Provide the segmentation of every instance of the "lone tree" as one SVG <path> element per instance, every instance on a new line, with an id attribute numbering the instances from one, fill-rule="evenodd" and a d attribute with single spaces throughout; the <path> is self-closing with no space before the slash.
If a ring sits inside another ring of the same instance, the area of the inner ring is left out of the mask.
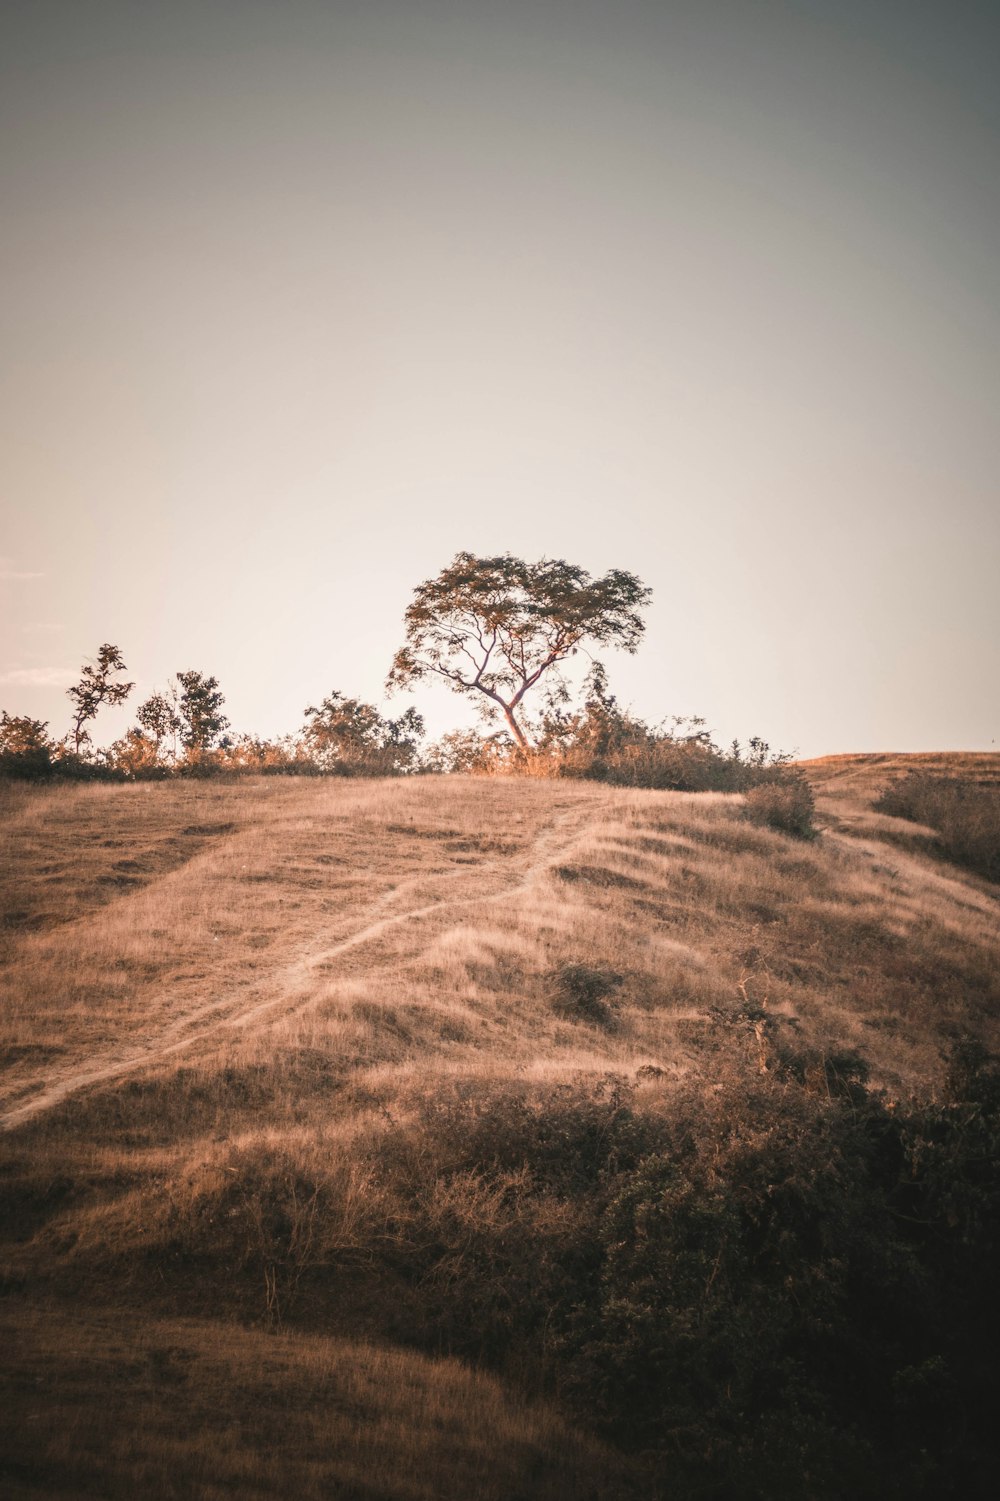
<path id="1" fill-rule="evenodd" d="M 561 666 L 587 643 L 635 652 L 645 627 L 638 610 L 649 602 L 651 591 L 632 573 L 615 569 L 594 580 L 583 568 L 552 558 L 530 563 L 509 554 L 483 558 L 461 551 L 440 575 L 419 585 L 405 614 L 406 643 L 397 653 L 387 681 L 390 689 L 404 687 L 430 675 L 442 678 L 457 692 L 481 695 L 501 712 L 518 746 L 525 750 L 529 743 L 518 717 L 525 695 L 546 675 L 562 687 Z"/>
<path id="2" fill-rule="evenodd" d="M 85 725 L 94 719 L 100 707 L 105 704 L 115 706 L 125 701 L 134 686 L 133 682 L 114 681 L 116 674 L 127 671 L 120 649 L 111 643 L 105 643 L 100 647 L 96 662 L 88 662 L 83 666 L 80 682 L 66 691 L 74 706 L 72 730 L 75 754 L 80 755 L 82 746 L 91 739 Z"/>

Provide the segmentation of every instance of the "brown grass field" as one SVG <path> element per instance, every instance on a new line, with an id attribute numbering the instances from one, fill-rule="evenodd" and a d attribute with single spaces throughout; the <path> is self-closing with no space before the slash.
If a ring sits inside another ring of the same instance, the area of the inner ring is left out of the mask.
<path id="1" fill-rule="evenodd" d="M 1000 756 L 833 757 L 803 765 L 816 794 L 819 838 L 802 842 L 747 821 L 740 796 L 624 791 L 575 782 L 430 777 L 379 781 L 284 779 L 45 787 L 3 784 L 0 1060 L 0 1344 L 0 1489 L 10 1498 L 124 1497 L 607 1498 L 653 1495 L 641 1465 L 590 1435 L 548 1382 L 544 1318 L 530 1337 L 503 1338 L 526 1291 L 494 1249 L 526 1233 L 521 1178 L 458 1166 L 456 1138 L 505 1100 L 525 1111 L 584 1087 L 598 1100 L 627 1087 L 650 1113 L 679 1089 L 713 1090 L 729 1055 L 726 1019 L 746 1009 L 775 1018 L 805 1053 L 857 1052 L 889 1099 L 936 1096 L 948 1039 L 967 1034 L 999 1046 L 998 888 L 933 856 L 920 827 L 871 810 L 885 784 L 912 767 L 1000 783 Z M 531 1235 L 556 1249 L 572 1243 L 575 1203 L 555 1190 L 531 1195 Z M 490 1295 L 480 1306 L 463 1293 L 471 1278 Z M 573 979 L 598 976 L 594 995 Z"/>

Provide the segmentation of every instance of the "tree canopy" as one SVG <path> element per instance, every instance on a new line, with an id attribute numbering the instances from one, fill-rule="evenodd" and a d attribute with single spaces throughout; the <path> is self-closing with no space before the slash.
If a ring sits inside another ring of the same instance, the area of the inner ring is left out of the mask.
<path id="1" fill-rule="evenodd" d="M 195 669 L 176 673 L 176 713 L 179 720 L 181 742 L 190 758 L 195 759 L 211 748 L 220 734 L 229 727 L 230 720 L 221 712 L 225 699 L 216 677 L 204 675 Z"/>
<path id="2" fill-rule="evenodd" d="M 645 629 L 639 610 L 649 602 L 652 592 L 632 573 L 616 568 L 595 579 L 583 568 L 556 558 L 530 563 L 506 553 L 488 558 L 461 551 L 437 577 L 421 583 L 405 613 L 406 642 L 397 653 L 388 679 L 389 688 L 402 688 L 430 675 L 440 677 L 456 692 L 482 696 L 488 713 L 501 713 L 520 748 L 528 745 L 520 711 L 524 698 L 544 676 L 561 684 L 561 665 L 587 645 L 617 647 L 633 654 Z"/>
<path id="3" fill-rule="evenodd" d="M 170 698 L 165 693 L 155 692 L 137 709 L 137 729 L 154 743 L 157 758 L 165 739 L 176 738 L 182 727 L 181 718 Z"/>
<path id="4" fill-rule="evenodd" d="M 120 648 L 111 643 L 104 643 L 99 650 L 96 662 L 89 662 L 84 665 L 79 683 L 69 688 L 66 692 L 74 707 L 73 722 L 74 752 L 79 755 L 90 737 L 85 725 L 94 719 L 102 705 L 117 706 L 124 702 L 134 686 L 133 682 L 116 681 L 116 675 L 127 670 Z"/>
<path id="5" fill-rule="evenodd" d="M 334 691 L 325 698 L 319 706 L 311 705 L 304 710 L 307 720 L 303 730 L 304 743 L 315 764 L 324 770 L 346 774 L 391 775 L 409 770 L 415 762 L 424 728 L 423 718 L 411 707 L 397 720 L 384 719 L 375 706 Z"/>

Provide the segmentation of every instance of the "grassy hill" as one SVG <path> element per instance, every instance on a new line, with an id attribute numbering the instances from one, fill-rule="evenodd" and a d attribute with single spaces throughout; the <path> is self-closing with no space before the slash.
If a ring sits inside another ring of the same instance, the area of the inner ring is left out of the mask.
<path id="1" fill-rule="evenodd" d="M 981 1354 L 948 1334 L 965 1316 L 938 1286 L 975 1281 L 944 1229 L 981 1223 L 990 1185 L 943 1209 L 935 1196 L 985 1116 L 961 1097 L 991 1077 L 969 1040 L 998 1048 L 997 886 L 942 859 L 931 830 L 870 805 L 919 758 L 864 756 L 806 762 L 821 834 L 803 842 L 750 821 L 742 797 L 612 790 L 586 783 L 440 778 L 370 782 L 287 780 L 0 789 L 4 805 L 0 1145 L 2 1386 L 0 1475 L 11 1496 L 583 1497 L 776 1494 L 804 1473 L 802 1495 L 877 1494 L 942 1494 L 945 1479 L 972 1493 L 986 1462 L 970 1402 Z M 1000 782 L 1000 757 L 936 757 L 922 770 Z M 885 1281 L 934 1311 L 919 1339 L 879 1290 Z M 965 1414 L 964 1460 L 947 1434 L 928 1440 L 927 1409 Z M 883 1455 L 855 1405 L 883 1402 L 895 1425 Z M 924 1437 L 923 1490 L 898 1464 Z M 847 1374 L 860 1359 L 868 1374 L 854 1395 Z M 802 1372 L 831 1372 L 810 1396 Z M 914 1131 L 935 1145 L 914 1159 Z"/>

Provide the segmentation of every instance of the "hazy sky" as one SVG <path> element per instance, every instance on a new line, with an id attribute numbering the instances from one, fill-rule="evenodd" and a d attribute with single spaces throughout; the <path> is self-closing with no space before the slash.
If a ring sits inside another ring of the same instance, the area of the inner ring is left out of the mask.
<path id="1" fill-rule="evenodd" d="M 1000 91 L 996 86 L 1000 12 L 994 0 L 593 0 L 441 0 L 0 0 L 0 610 L 0 706 L 68 726 L 65 686 L 104 640 L 119 644 L 143 692 L 190 667 L 219 676 L 236 730 L 287 731 L 331 688 L 379 700 L 411 589 L 462 550 L 565 557 L 592 570 L 631 568 L 656 591 L 639 656 L 608 659 L 613 687 L 645 717 L 700 712 L 723 738 L 757 732 L 804 755 L 864 749 L 989 748 L 1000 735 Z M 421 689 L 415 700 L 436 732 L 462 721 L 462 704 L 444 690 Z M 109 713 L 96 724 L 100 742 L 127 722 Z"/>

